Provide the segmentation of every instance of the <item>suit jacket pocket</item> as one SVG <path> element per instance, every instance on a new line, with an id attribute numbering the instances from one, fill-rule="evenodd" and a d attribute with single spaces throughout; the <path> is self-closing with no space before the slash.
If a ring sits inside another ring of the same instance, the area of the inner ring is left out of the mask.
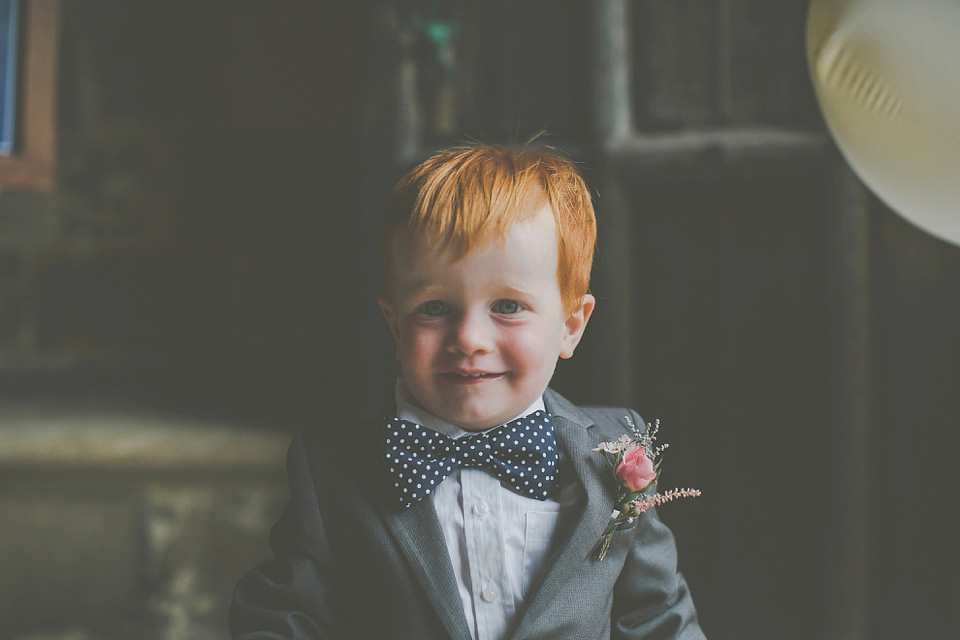
<path id="1" fill-rule="evenodd" d="M 525 598 L 529 595 L 530 591 L 543 567 L 545 561 L 557 541 L 555 538 L 561 529 L 558 525 L 562 516 L 567 509 L 546 511 L 535 511 L 526 513 L 525 521 L 524 544 L 522 567 L 522 592 Z"/>

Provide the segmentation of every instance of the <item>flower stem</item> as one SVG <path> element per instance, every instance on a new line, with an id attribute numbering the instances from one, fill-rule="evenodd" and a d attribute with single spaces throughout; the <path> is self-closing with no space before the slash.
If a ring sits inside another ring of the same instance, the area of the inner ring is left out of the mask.
<path id="1" fill-rule="evenodd" d="M 602 539 L 596 555 L 597 560 L 603 560 L 605 557 L 612 541 L 615 532 L 617 528 L 618 524 L 614 524 L 606 535 Z"/>

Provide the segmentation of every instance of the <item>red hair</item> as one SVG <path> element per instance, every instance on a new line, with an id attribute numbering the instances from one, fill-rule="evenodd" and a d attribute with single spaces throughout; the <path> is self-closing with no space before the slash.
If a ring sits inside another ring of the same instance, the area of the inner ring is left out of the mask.
<path id="1" fill-rule="evenodd" d="M 497 238 L 504 238 L 510 225 L 532 215 L 548 202 L 552 211 L 557 231 L 558 251 L 557 280 L 566 313 L 572 312 L 588 292 L 596 238 L 596 219 L 589 191 L 573 162 L 554 151 L 541 149 L 517 151 L 502 146 L 479 146 L 438 153 L 417 166 L 398 183 L 393 192 L 387 217 L 381 235 L 381 262 L 385 286 L 390 290 L 394 240 L 402 231 L 409 237 L 427 241 L 430 245 L 453 251 L 457 260 Z"/>

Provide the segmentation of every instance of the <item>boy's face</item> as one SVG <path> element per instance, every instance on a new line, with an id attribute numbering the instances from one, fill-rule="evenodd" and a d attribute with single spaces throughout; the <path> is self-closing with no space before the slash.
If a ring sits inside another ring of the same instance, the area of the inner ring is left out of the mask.
<path id="1" fill-rule="evenodd" d="M 529 218 L 510 226 L 503 243 L 498 239 L 455 261 L 448 250 L 437 251 L 418 242 L 395 242 L 391 299 L 380 299 L 380 305 L 395 338 L 404 384 L 415 401 L 440 418 L 468 430 L 480 430 L 499 425 L 519 415 L 541 395 L 552 377 L 558 357 L 571 357 L 595 304 L 591 294 L 569 315 L 565 314 L 557 280 L 558 251 L 555 225 L 548 205 Z"/>

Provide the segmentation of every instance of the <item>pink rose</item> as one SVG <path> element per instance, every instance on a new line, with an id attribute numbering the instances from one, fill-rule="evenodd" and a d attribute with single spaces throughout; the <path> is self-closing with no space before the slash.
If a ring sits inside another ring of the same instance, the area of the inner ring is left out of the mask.
<path id="1" fill-rule="evenodd" d="M 654 469 L 653 461 L 647 456 L 644 448 L 634 445 L 627 448 L 620 463 L 616 469 L 615 475 L 620 483 L 632 491 L 640 491 L 648 487 L 657 475 Z"/>

